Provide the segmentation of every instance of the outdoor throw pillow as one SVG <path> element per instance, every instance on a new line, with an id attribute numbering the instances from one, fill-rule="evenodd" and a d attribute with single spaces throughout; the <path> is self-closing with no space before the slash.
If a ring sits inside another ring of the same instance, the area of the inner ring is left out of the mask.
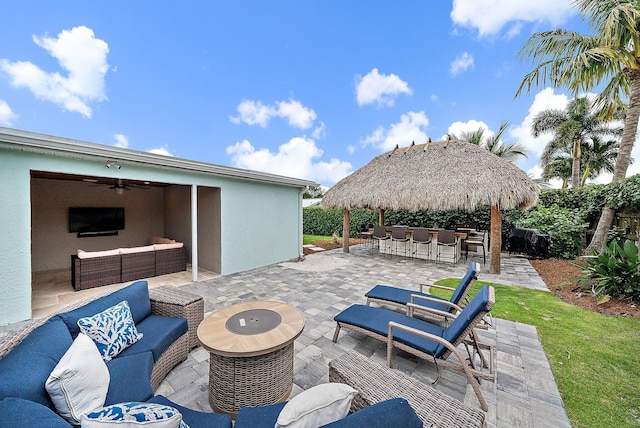
<path id="1" fill-rule="evenodd" d="M 87 336 L 80 333 L 58 363 L 45 383 L 45 387 L 51 398 L 59 414 L 73 425 L 79 425 L 82 414 L 104 406 L 110 380 L 110 375 L 106 365 L 93 341 Z"/>
<path id="2" fill-rule="evenodd" d="M 81 332 L 93 339 L 102 357 L 105 361 L 109 361 L 124 349 L 141 339 L 143 335 L 137 331 L 129 306 L 127 301 L 123 301 L 109 308 L 102 312 L 90 317 L 80 318 L 77 322 Z"/>
<path id="3" fill-rule="evenodd" d="M 169 406 L 153 403 L 131 402 L 121 403 L 95 410 L 82 416 L 81 424 L 81 428 L 107 428 L 115 426 L 119 428 L 138 428 L 142 427 L 165 428 L 189 428 L 182 420 L 182 416 L 177 409 Z"/>
<path id="4" fill-rule="evenodd" d="M 290 400 L 281 411 L 274 428 L 315 428 L 341 419 L 348 415 L 352 399 L 359 392 L 349 385 L 338 383 L 328 383 L 318 385 L 302 392 Z"/>

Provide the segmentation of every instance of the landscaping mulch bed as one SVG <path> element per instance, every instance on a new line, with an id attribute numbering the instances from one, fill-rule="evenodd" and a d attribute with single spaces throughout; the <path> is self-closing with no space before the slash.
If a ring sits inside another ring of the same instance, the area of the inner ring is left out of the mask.
<path id="1" fill-rule="evenodd" d="M 640 317 L 640 308 L 630 300 L 612 299 L 605 303 L 601 304 L 597 304 L 596 299 L 591 293 L 589 289 L 578 289 L 575 278 L 581 275 L 581 271 L 579 267 L 575 265 L 573 261 L 561 259 L 545 259 L 543 260 L 530 260 L 531 263 L 546 284 L 550 291 L 566 302 L 582 307 L 586 309 L 606 315 Z"/>
<path id="2" fill-rule="evenodd" d="M 629 300 L 612 299 L 602 304 L 597 304 L 595 297 L 591 295 L 590 290 L 578 289 L 576 278 L 581 275 L 581 269 L 570 260 L 550 258 L 541 260 L 533 259 L 529 260 L 549 289 L 553 293 L 565 302 L 579 306 L 592 311 L 607 315 L 640 317 L 640 307 Z M 312 244 L 327 250 L 342 248 L 342 241 L 317 241 Z M 355 245 L 365 242 L 359 239 L 350 239 L 350 245 Z M 304 255 L 315 253 L 305 248 Z"/>

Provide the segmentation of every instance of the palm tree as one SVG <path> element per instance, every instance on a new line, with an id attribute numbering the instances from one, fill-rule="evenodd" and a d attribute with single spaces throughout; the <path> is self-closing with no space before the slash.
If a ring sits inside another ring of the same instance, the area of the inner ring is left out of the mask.
<path id="1" fill-rule="evenodd" d="M 558 152 L 563 151 L 570 154 L 572 159 L 571 176 L 572 187 L 580 187 L 583 183 L 581 176 L 581 167 L 582 147 L 585 139 L 606 135 L 619 135 L 622 130 L 618 127 L 611 127 L 608 122 L 601 119 L 592 111 L 591 102 L 584 96 L 571 101 L 565 110 L 549 109 L 539 112 L 534 118 L 532 125 L 532 133 L 536 137 L 543 133 L 554 132 L 554 137 L 546 146 L 541 157 L 541 163 L 544 169 L 550 161 L 555 160 Z"/>
<path id="2" fill-rule="evenodd" d="M 498 132 L 486 138 L 484 137 L 485 128 L 480 127 L 474 131 L 466 131 L 461 133 L 459 137 L 454 134 L 447 134 L 450 139 L 466 141 L 484 148 L 496 155 L 512 162 L 521 157 L 527 157 L 527 152 L 525 147 L 519 142 L 513 143 L 509 145 L 505 145 L 502 141 L 502 137 L 509 125 L 509 121 L 503 121 L 500 125 Z"/>
<path id="3" fill-rule="evenodd" d="M 619 143 L 617 140 L 610 140 L 604 141 L 597 137 L 592 137 L 591 141 L 585 141 L 582 149 L 583 157 L 582 184 L 584 185 L 587 179 L 594 179 L 601 174 L 605 172 L 613 173 L 615 166 L 615 162 L 618 155 Z"/>
<path id="4" fill-rule="evenodd" d="M 562 184 L 561 188 L 564 189 L 568 187 L 568 183 L 571 178 L 572 172 L 572 158 L 566 155 L 562 154 L 557 156 L 544 166 L 542 177 L 543 180 L 548 181 L 552 179 L 558 179 L 562 180 Z"/>
<path id="5" fill-rule="evenodd" d="M 516 98 L 526 90 L 528 94 L 533 86 L 550 84 L 556 87 L 567 87 L 575 94 L 589 91 L 602 84 L 606 85 L 595 101 L 605 117 L 612 118 L 614 114 L 626 108 L 622 138 L 612 177 L 613 182 L 624 178 L 631 160 L 631 155 L 640 116 L 640 5 L 637 0 L 576 0 L 575 4 L 588 21 L 595 35 L 585 35 L 560 29 L 553 31 L 532 34 L 518 54 L 519 58 L 530 59 L 538 64 L 526 75 L 516 93 Z M 587 249 L 600 248 L 606 243 L 606 234 L 612 224 L 615 210 L 605 206 L 592 240 Z"/>

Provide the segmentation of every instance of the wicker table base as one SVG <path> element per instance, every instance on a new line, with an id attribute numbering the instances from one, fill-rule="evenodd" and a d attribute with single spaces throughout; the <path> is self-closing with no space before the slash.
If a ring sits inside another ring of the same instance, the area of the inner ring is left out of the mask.
<path id="1" fill-rule="evenodd" d="M 270 353 L 253 357 L 238 358 L 226 357 L 214 354 L 210 354 L 210 365 L 209 402 L 213 410 L 220 413 L 234 414 L 238 412 L 240 408 L 247 406 L 261 406 L 283 401 L 287 399 L 292 390 L 293 372 L 293 342 L 284 348 Z"/>
<path id="2" fill-rule="evenodd" d="M 216 412 L 230 414 L 233 418 L 241 408 L 247 406 L 259 406 L 277 403 L 287 399 L 292 389 L 293 383 L 294 340 L 301 334 L 304 327 L 304 318 L 298 309 L 280 302 L 251 301 L 230 306 L 213 313 L 203 321 L 198 328 L 198 337 L 203 346 L 210 352 L 209 391 L 209 403 Z"/>

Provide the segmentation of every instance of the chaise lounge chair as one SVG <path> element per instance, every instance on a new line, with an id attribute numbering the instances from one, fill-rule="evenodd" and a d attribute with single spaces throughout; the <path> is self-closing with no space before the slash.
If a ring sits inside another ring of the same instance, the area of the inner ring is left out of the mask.
<path id="1" fill-rule="evenodd" d="M 448 327 L 444 328 L 420 319 L 386 309 L 356 304 L 349 307 L 334 317 L 337 324 L 333 339 L 336 343 L 341 328 L 346 328 L 387 343 L 387 365 L 391 367 L 392 352 L 394 346 L 409 353 L 434 362 L 437 368 L 439 364 L 465 373 L 484 411 L 488 410 L 487 404 L 479 388 L 478 379 L 484 379 L 495 383 L 494 348 L 478 342 L 474 333 L 474 329 L 495 304 L 495 292 L 492 286 L 484 285 L 470 302 L 451 323 Z M 476 368 L 474 363 L 476 351 L 479 355 L 482 366 L 488 368 L 488 372 Z M 470 365 L 466 364 L 465 359 L 458 348 L 461 343 L 465 345 Z M 452 353 L 458 361 L 448 361 Z M 488 362 L 482 350 L 488 351 L 489 357 Z M 473 346 L 473 353 L 470 349 L 469 344 Z"/>
<path id="2" fill-rule="evenodd" d="M 413 290 L 384 285 L 377 285 L 364 295 L 367 299 L 366 304 L 375 303 L 395 306 L 404 309 L 408 309 L 408 304 L 415 304 L 414 308 L 426 307 L 429 314 L 437 318 L 441 317 L 447 320 L 454 317 L 461 309 L 461 304 L 466 298 L 469 291 L 477 279 L 480 268 L 478 263 L 472 261 L 465 275 L 455 289 L 453 288 L 436 285 L 420 284 L 420 292 Z M 448 301 L 442 298 L 423 292 L 425 286 L 430 287 L 444 289 L 452 291 L 452 296 Z"/>

